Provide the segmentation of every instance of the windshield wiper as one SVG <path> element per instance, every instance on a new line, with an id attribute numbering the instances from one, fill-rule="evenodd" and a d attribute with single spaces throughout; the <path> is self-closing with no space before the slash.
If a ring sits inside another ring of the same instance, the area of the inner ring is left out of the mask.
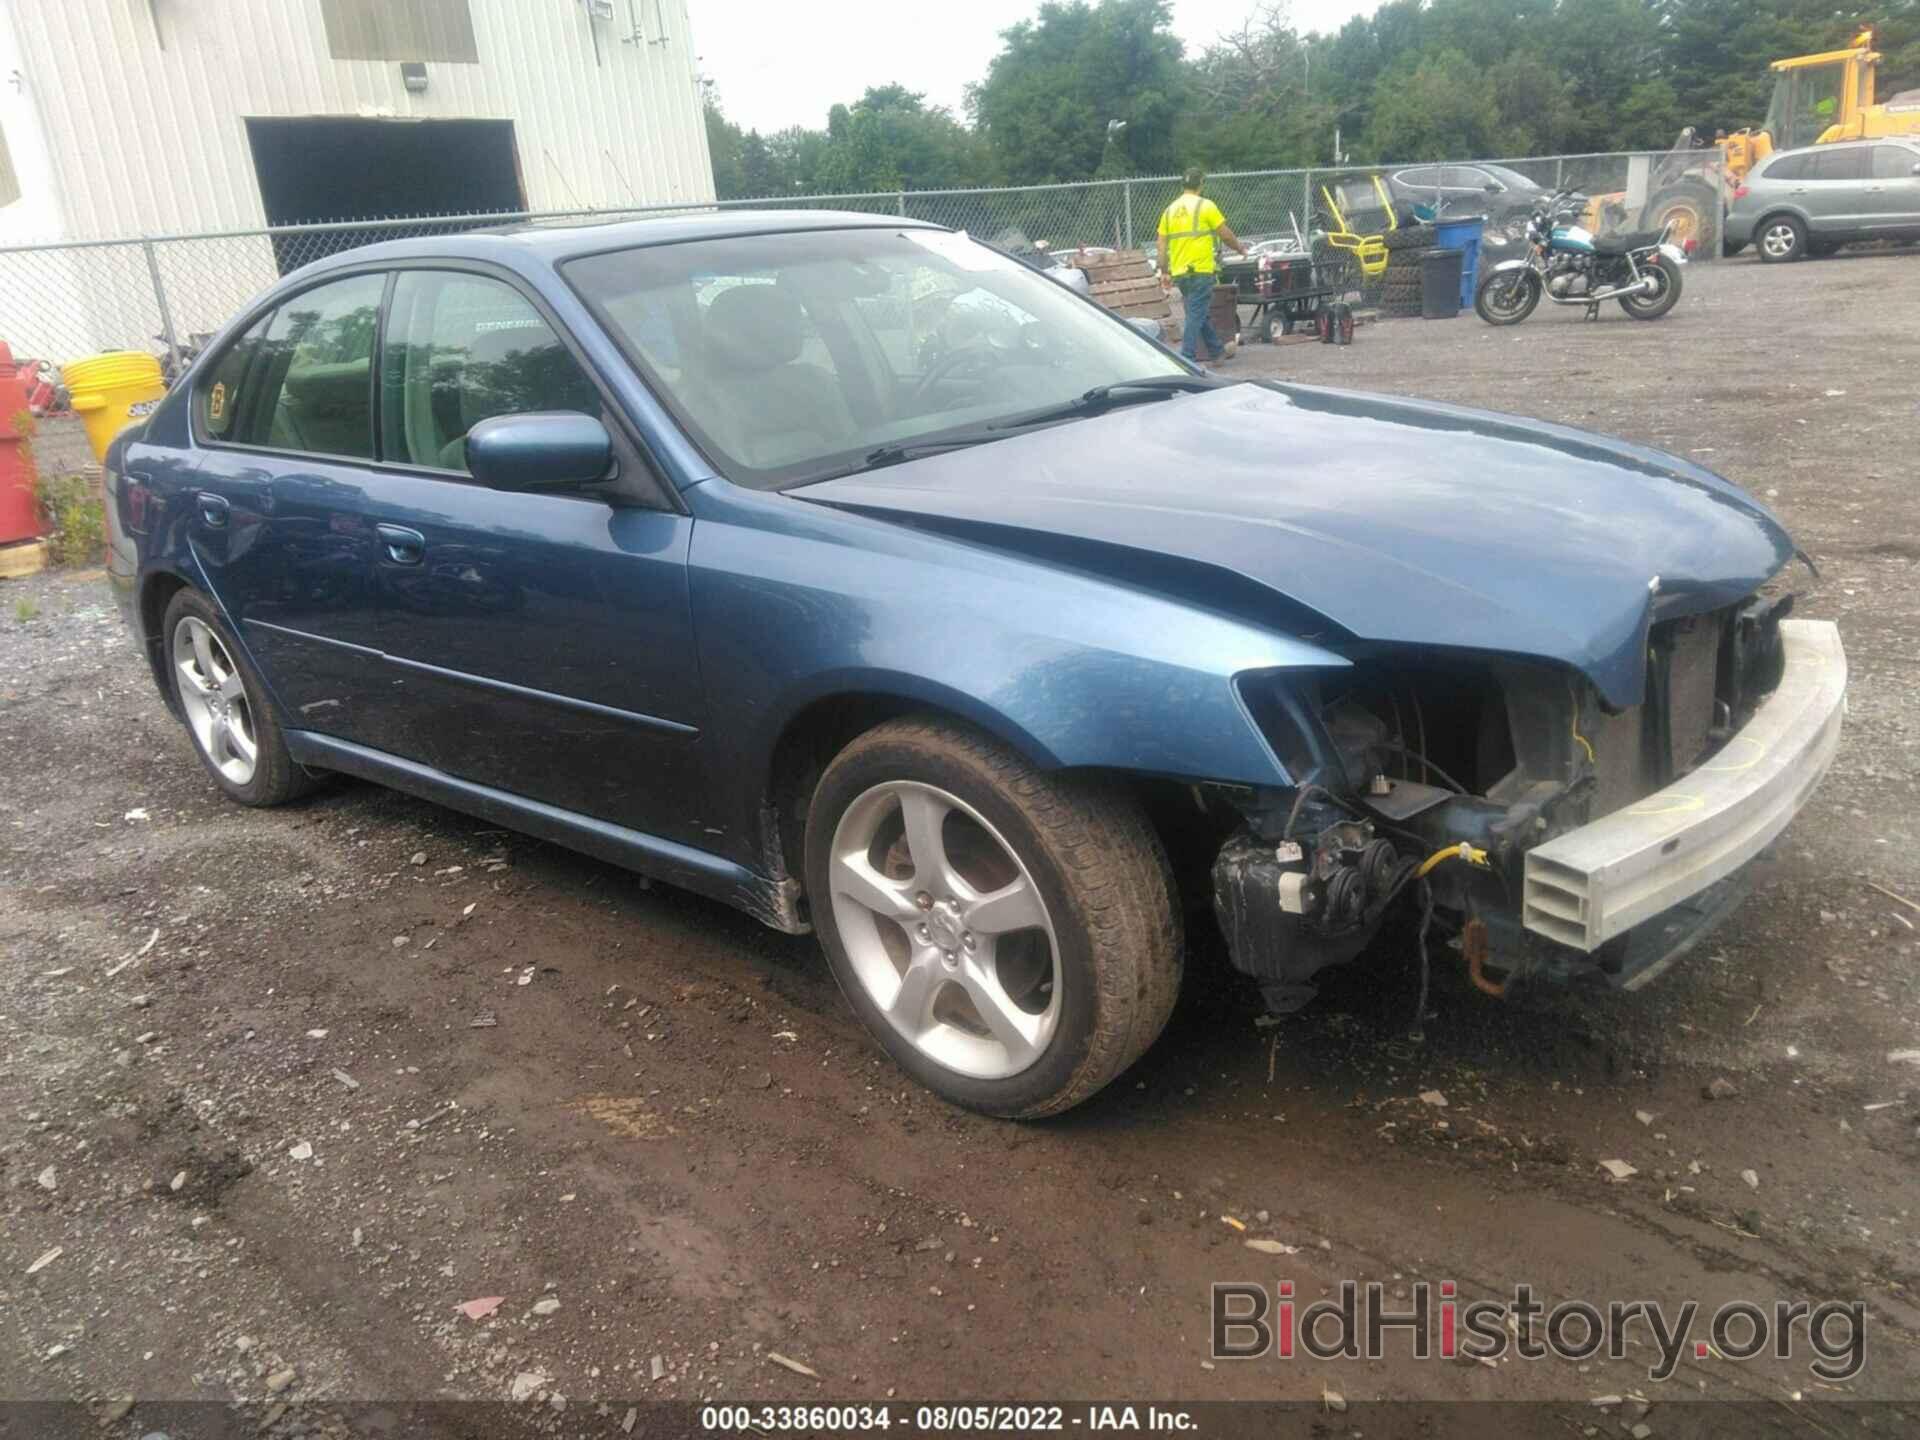
<path id="1" fill-rule="evenodd" d="M 813 480 L 834 479 L 862 470 L 875 469 L 943 451 L 970 447 L 1007 438 L 1010 431 L 1101 412 L 1114 405 L 1218 388 L 1220 381 L 1199 376 L 1175 375 L 1129 380 L 1093 387 L 1074 400 L 1055 407 L 1016 416 L 985 427 L 882 445 L 866 453 L 860 466 L 836 471 Z"/>
<path id="2" fill-rule="evenodd" d="M 871 469 L 902 462 L 922 455 L 986 443 L 1006 438 L 1002 428 L 997 427 L 959 432 L 948 436 L 887 444 L 867 452 L 860 468 Z"/>
<path id="3" fill-rule="evenodd" d="M 997 430 L 1013 429 L 1099 413 L 1117 404 L 1125 404 L 1220 388 L 1221 382 L 1217 379 L 1193 375 L 1168 375 L 1121 381 L 1093 387 L 1075 399 L 1059 406 L 1013 418 L 991 427 Z"/>

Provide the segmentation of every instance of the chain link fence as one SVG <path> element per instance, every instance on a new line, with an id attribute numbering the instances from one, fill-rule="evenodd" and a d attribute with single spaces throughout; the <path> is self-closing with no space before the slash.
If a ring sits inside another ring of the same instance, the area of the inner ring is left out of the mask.
<path id="1" fill-rule="evenodd" d="M 103 350 L 191 351 L 275 279 L 321 257 L 382 240 L 440 234 L 513 223 L 573 223 L 734 208 L 835 209 L 894 215 L 937 222 L 1011 249 L 1152 248 L 1159 212 L 1181 191 L 1179 177 L 1162 176 L 1008 188 L 767 197 L 702 205 L 520 214 L 420 217 L 230 232 L 0 247 L 0 336 L 18 357 L 62 363 Z M 1699 210 L 1696 259 L 1717 255 L 1721 186 L 1717 150 L 1705 149 L 1327 169 L 1232 172 L 1210 176 L 1207 189 L 1242 238 L 1289 235 L 1328 225 L 1327 196 L 1346 194 L 1355 180 L 1371 192 L 1370 175 L 1383 176 L 1399 216 L 1410 206 L 1441 206 L 1445 213 L 1517 212 L 1529 194 L 1511 182 L 1515 176 L 1549 191 L 1567 187 L 1600 198 L 1593 216 L 1603 230 L 1656 225 L 1671 197 L 1683 194 Z M 1489 182 L 1508 186 L 1498 194 L 1484 191 Z M 1351 223 L 1383 223 L 1368 214 Z"/>

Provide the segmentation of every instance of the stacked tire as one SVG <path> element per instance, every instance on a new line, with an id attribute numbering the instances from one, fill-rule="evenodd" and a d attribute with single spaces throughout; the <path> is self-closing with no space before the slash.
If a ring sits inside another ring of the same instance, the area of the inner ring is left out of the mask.
<path id="1" fill-rule="evenodd" d="M 1388 232 L 1383 237 L 1383 244 L 1388 252 L 1388 262 L 1381 278 L 1378 306 L 1384 317 L 1416 317 L 1422 312 L 1422 257 L 1434 246 L 1436 238 L 1435 227 L 1430 222 L 1402 227 Z"/>

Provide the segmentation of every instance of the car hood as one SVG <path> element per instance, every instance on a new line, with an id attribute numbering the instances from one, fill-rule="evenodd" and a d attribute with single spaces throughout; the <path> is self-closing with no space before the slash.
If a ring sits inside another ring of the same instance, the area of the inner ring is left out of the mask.
<path id="1" fill-rule="evenodd" d="M 1733 484 L 1674 455 L 1564 427 L 1447 405 L 1295 385 L 1243 384 L 1125 408 L 984 445 L 798 488 L 789 494 L 1019 552 L 1291 628 L 1329 622 L 1359 641 L 1502 653 L 1565 663 L 1585 673 L 1611 705 L 1637 704 L 1644 693 L 1646 629 L 1653 620 L 1714 609 L 1750 594 L 1791 560 L 1793 541 L 1769 510 Z"/>

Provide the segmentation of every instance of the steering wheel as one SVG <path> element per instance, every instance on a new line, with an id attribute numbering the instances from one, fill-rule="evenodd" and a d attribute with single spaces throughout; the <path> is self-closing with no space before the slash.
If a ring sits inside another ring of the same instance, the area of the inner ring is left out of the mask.
<path id="1" fill-rule="evenodd" d="M 910 393 L 909 402 L 914 405 L 926 399 L 936 385 L 950 378 L 957 378 L 969 372 L 977 372 L 982 378 L 995 367 L 995 357 L 989 348 L 968 346 L 951 351 L 936 361 L 916 383 Z"/>

